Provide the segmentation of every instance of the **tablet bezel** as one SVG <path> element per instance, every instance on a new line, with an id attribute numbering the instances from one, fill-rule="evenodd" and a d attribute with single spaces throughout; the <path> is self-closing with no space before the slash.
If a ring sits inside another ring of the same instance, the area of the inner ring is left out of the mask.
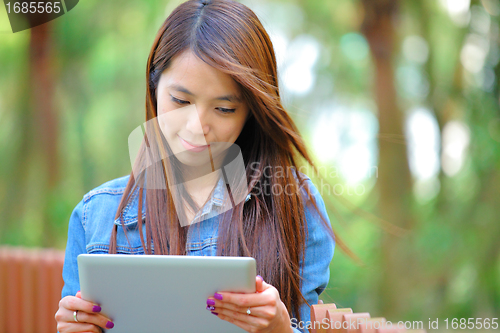
<path id="1" fill-rule="evenodd" d="M 248 293 L 255 292 L 256 263 L 254 258 L 246 257 L 194 256 L 100 254 L 80 254 L 77 259 L 79 268 L 80 285 L 82 298 L 101 305 L 102 313 L 110 317 L 115 325 L 112 331 L 118 333 L 134 333 L 139 332 L 158 333 L 171 332 L 175 333 L 190 332 L 238 333 L 245 331 L 235 325 L 218 318 L 206 310 L 206 298 L 218 291 L 226 291 Z"/>

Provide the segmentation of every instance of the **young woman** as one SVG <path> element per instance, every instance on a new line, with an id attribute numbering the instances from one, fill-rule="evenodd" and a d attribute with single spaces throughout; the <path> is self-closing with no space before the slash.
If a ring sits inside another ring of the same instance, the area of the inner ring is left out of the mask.
<path id="1" fill-rule="evenodd" d="M 256 294 L 217 293 L 207 300 L 207 310 L 248 332 L 300 332 L 310 319 L 310 305 L 318 303 L 318 297 L 328 284 L 330 263 L 333 255 L 335 243 L 323 200 L 309 178 L 297 170 L 301 160 L 313 165 L 295 125 L 281 104 L 278 86 L 276 59 L 271 41 L 256 15 L 246 6 L 230 0 L 192 0 L 179 5 L 164 22 L 155 39 L 147 62 L 146 131 L 131 175 L 107 182 L 86 194 L 71 214 L 63 275 L 65 283 L 56 317 L 59 332 L 100 332 L 102 328 L 113 328 L 113 322 L 101 314 L 101 307 L 80 298 L 76 257 L 82 253 L 117 253 L 124 254 L 252 256 L 257 260 Z"/>

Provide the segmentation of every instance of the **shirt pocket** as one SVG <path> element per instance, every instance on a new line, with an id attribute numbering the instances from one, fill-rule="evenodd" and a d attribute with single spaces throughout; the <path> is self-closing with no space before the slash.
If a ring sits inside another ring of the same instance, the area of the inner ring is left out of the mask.
<path id="1" fill-rule="evenodd" d="M 118 254 L 132 254 L 130 255 L 139 254 L 144 254 L 144 250 L 142 246 L 143 245 L 137 246 L 128 246 L 128 244 L 123 244 L 117 243 L 117 247 L 116 252 Z M 99 244 L 95 243 L 97 244 L 89 244 L 87 247 L 87 253 L 90 254 L 108 254 L 109 252 L 109 244 Z"/>
<path id="2" fill-rule="evenodd" d="M 217 237 L 212 237 L 206 239 L 202 241 L 194 242 L 186 242 L 186 254 L 193 256 L 216 256 L 217 250 Z"/>
<path id="3" fill-rule="evenodd" d="M 144 254 L 144 250 L 142 246 L 139 230 L 136 220 L 131 223 L 125 223 L 125 229 L 117 219 L 114 223 L 113 229 L 115 226 L 117 230 L 116 242 L 117 246 L 116 251 L 117 254 Z M 111 229 L 109 232 L 100 234 L 99 237 L 95 236 L 93 240 L 88 244 L 86 249 L 88 254 L 104 254 L 109 253 L 109 243 L 111 235 Z M 143 235 L 146 228 L 143 225 Z"/>

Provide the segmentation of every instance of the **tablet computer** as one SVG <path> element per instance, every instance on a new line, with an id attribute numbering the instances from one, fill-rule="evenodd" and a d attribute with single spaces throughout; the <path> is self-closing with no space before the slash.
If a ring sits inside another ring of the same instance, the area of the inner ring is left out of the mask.
<path id="1" fill-rule="evenodd" d="M 235 325 L 220 319 L 206 310 L 206 299 L 218 291 L 227 291 L 245 293 L 255 293 L 256 262 L 254 258 L 246 257 L 194 256 L 154 255 L 81 254 L 77 257 L 78 262 L 80 285 L 82 298 L 98 304 L 102 307 L 102 313 L 112 319 L 115 325 L 111 331 L 117 333 L 180 333 L 187 332 L 240 333 L 245 331 Z"/>

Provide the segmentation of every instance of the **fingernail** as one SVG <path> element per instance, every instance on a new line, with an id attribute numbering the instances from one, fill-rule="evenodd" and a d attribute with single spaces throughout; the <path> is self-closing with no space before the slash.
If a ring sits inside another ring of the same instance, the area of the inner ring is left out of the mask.
<path id="1" fill-rule="evenodd" d="M 257 275 L 257 277 L 258 277 L 263 281 L 265 280 L 261 277 L 263 276 Z"/>
<path id="2" fill-rule="evenodd" d="M 218 316 L 218 313 L 214 312 L 210 312 L 213 314 L 217 316 Z"/>
<path id="3" fill-rule="evenodd" d="M 221 294 L 217 293 L 215 293 L 214 296 L 214 298 L 218 300 L 222 300 L 223 298 L 223 296 Z"/>
<path id="4" fill-rule="evenodd" d="M 216 309 L 214 308 L 216 307 L 207 305 L 206 309 L 211 311 L 214 310 Z"/>
<path id="5" fill-rule="evenodd" d="M 93 306 L 93 307 L 92 311 L 95 312 L 99 312 L 101 311 L 101 307 L 97 305 Z"/>
<path id="6" fill-rule="evenodd" d="M 215 305 L 215 301 L 211 299 L 207 299 L 207 305 Z"/>
<path id="7" fill-rule="evenodd" d="M 110 321 L 109 320 L 106 324 L 106 328 L 110 329 L 114 327 L 114 323 Z"/>

